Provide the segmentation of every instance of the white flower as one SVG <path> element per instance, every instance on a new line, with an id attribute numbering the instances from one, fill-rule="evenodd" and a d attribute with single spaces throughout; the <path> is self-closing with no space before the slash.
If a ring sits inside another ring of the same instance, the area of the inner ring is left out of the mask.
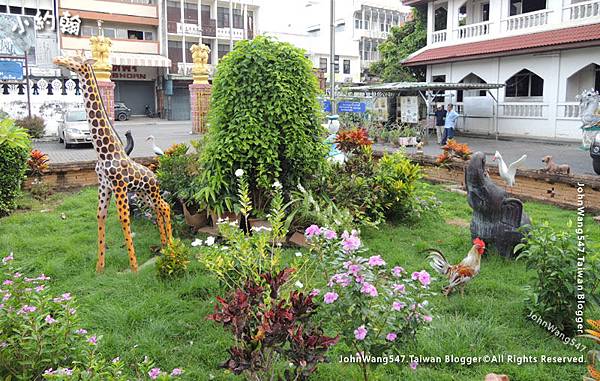
<path id="1" fill-rule="evenodd" d="M 301 281 L 296 281 L 294 285 L 298 288 L 302 288 L 304 287 L 303 283 L 299 282 Z"/>
<path id="2" fill-rule="evenodd" d="M 215 237 L 211 236 L 210 236 L 206 239 L 205 244 L 208 246 L 212 246 L 215 242 Z"/>
<path id="3" fill-rule="evenodd" d="M 251 230 L 256 232 L 265 231 L 271 231 L 272 229 L 272 228 L 265 226 L 259 226 L 257 227 L 252 227 Z"/>
<path id="4" fill-rule="evenodd" d="M 306 193 L 306 191 L 304 187 L 299 183 L 297 186 L 297 187 L 302 193 Z"/>
<path id="5" fill-rule="evenodd" d="M 191 243 L 192 248 L 193 247 L 201 246 L 203 242 L 203 241 L 197 238 Z"/>
<path id="6" fill-rule="evenodd" d="M 282 184 L 279 181 L 275 181 L 272 186 L 274 186 L 272 187 L 276 189 L 280 189 L 282 188 Z"/>
<path id="7" fill-rule="evenodd" d="M 235 176 L 239 178 L 240 177 L 244 175 L 244 170 L 240 168 L 235 171 Z"/>
<path id="8" fill-rule="evenodd" d="M 297 257 L 302 257 L 302 253 L 300 252 L 296 252 L 295 255 Z"/>

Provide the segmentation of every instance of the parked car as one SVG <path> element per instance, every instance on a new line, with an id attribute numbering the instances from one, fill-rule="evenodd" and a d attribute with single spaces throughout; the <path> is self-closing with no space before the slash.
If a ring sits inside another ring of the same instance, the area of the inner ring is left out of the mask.
<path id="1" fill-rule="evenodd" d="M 92 140 L 85 110 L 81 109 L 76 109 L 72 110 L 69 110 L 64 114 L 63 119 L 59 124 L 58 131 L 59 142 L 64 144 L 65 149 L 71 148 L 73 145 L 80 144 L 90 144 Z"/>
<path id="2" fill-rule="evenodd" d="M 596 174 L 600 175 L 600 132 L 598 132 L 595 136 L 590 147 L 590 155 L 593 161 L 593 168 Z"/>
<path id="3" fill-rule="evenodd" d="M 121 121 L 123 121 L 128 120 L 131 114 L 131 109 L 127 107 L 127 105 L 123 102 L 115 102 L 114 111 L 115 119 Z"/>

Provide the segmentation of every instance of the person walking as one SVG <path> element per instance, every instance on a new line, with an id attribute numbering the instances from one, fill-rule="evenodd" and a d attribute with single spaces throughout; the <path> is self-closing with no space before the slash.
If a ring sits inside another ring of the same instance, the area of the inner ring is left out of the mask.
<path id="1" fill-rule="evenodd" d="M 454 130 L 456 126 L 457 121 L 460 115 L 454 111 L 452 104 L 448 104 L 444 127 L 444 135 L 441 144 L 446 145 L 448 139 L 452 139 L 454 136 Z"/>
<path id="2" fill-rule="evenodd" d="M 444 132 L 445 120 L 447 113 L 447 112 L 443 107 L 443 105 L 438 105 L 436 110 L 434 114 L 435 116 L 435 124 L 437 139 L 437 144 L 441 144 L 443 137 Z"/>

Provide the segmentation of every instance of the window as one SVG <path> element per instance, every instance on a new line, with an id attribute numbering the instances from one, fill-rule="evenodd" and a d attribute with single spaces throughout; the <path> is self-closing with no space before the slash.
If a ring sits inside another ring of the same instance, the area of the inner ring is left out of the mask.
<path id="1" fill-rule="evenodd" d="M 350 74 L 350 60 L 344 60 L 343 63 L 343 73 L 346 74 Z"/>
<path id="2" fill-rule="evenodd" d="M 114 28 L 103 28 L 104 37 L 105 36 L 111 38 L 115 38 L 116 34 L 116 32 Z"/>
<path id="3" fill-rule="evenodd" d="M 239 29 L 243 29 L 243 19 L 242 10 L 240 9 L 234 9 L 232 10 L 233 16 L 233 28 Z"/>
<path id="4" fill-rule="evenodd" d="M 321 57 L 319 61 L 319 67 L 325 74 L 327 71 L 327 70 L 328 64 L 327 66 L 328 61 L 326 57 Z"/>
<path id="5" fill-rule="evenodd" d="M 489 21 L 489 3 L 484 3 L 482 4 L 481 5 L 481 22 Z"/>
<path id="6" fill-rule="evenodd" d="M 228 44 L 218 44 L 218 56 L 219 60 L 224 57 L 224 56 L 230 52 L 230 45 Z"/>
<path id="7" fill-rule="evenodd" d="M 445 82 L 446 80 L 446 76 L 444 75 L 435 75 L 433 76 L 432 77 L 432 82 Z M 434 97 L 433 102 L 442 102 L 442 104 L 445 100 L 445 96 L 444 98 L 445 91 L 440 91 L 441 95 L 436 97 Z"/>
<path id="8" fill-rule="evenodd" d="M 446 30 L 447 28 L 447 10 L 445 6 L 441 6 L 434 10 L 434 31 Z"/>
<path id="9" fill-rule="evenodd" d="M 229 13 L 229 9 L 224 7 L 218 7 L 217 10 L 217 27 L 222 28 L 228 27 L 230 26 Z"/>
<path id="10" fill-rule="evenodd" d="M 539 97 L 543 96 L 543 79 L 534 73 L 526 69 L 523 69 L 506 81 L 505 97 Z"/>
<path id="11" fill-rule="evenodd" d="M 153 32 L 144 32 L 144 39 L 147 40 L 153 40 Z"/>
<path id="12" fill-rule="evenodd" d="M 461 26 L 465 26 L 467 23 L 467 12 L 466 3 L 459 8 L 458 15 L 458 25 Z"/>
<path id="13" fill-rule="evenodd" d="M 526 13 L 533 12 L 540 10 L 546 9 L 546 0 L 510 0 L 510 16 Z"/>
<path id="14" fill-rule="evenodd" d="M 143 33 L 142 31 L 134 30 L 127 30 L 127 37 L 128 39 L 137 40 L 143 40 L 144 38 Z"/>

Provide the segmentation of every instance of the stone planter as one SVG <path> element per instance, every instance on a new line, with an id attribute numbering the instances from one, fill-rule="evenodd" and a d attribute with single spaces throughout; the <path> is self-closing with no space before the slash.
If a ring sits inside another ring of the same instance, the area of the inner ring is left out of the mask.
<path id="1" fill-rule="evenodd" d="M 200 228 L 208 225 L 208 217 L 205 209 L 198 211 L 194 214 L 191 213 L 184 202 L 181 202 L 182 207 L 183 211 L 184 219 L 185 223 L 191 227 Z"/>
<path id="2" fill-rule="evenodd" d="M 289 243 L 302 247 L 307 247 L 309 246 L 306 240 L 306 238 L 302 232 L 294 232 L 290 237 L 288 241 Z"/>

